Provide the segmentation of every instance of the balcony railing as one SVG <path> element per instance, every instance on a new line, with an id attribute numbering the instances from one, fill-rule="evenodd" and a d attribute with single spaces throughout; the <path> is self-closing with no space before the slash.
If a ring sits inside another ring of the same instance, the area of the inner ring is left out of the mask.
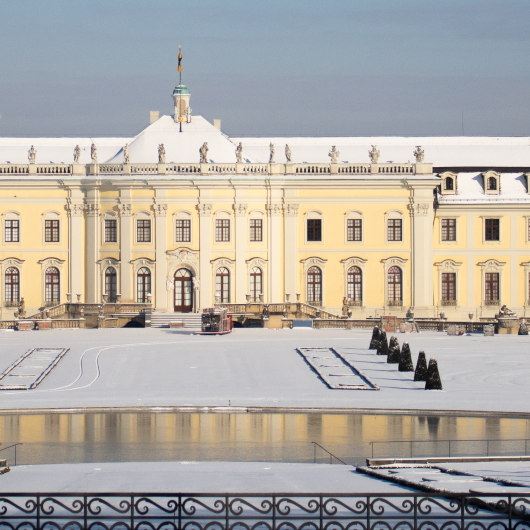
<path id="1" fill-rule="evenodd" d="M 387 306 L 396 307 L 401 307 L 403 306 L 403 302 L 400 300 L 388 300 L 387 302 Z"/>
<path id="2" fill-rule="evenodd" d="M 440 305 L 445 306 L 456 306 L 457 304 L 456 300 L 441 300 Z"/>
<path id="3" fill-rule="evenodd" d="M 500 300 L 485 300 L 484 303 L 484 305 L 491 306 L 496 306 L 500 305 Z"/>

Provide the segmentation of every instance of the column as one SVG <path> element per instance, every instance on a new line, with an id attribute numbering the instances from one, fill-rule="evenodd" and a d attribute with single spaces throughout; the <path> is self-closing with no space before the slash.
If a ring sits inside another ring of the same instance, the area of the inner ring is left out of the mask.
<path id="1" fill-rule="evenodd" d="M 210 263 L 211 239 L 211 216 L 212 204 L 204 203 L 200 203 L 198 207 L 200 219 L 199 224 L 200 235 L 199 248 L 200 253 L 199 257 L 200 279 L 200 306 L 203 308 L 212 306 L 213 297 L 211 283 L 211 267 Z"/>
<path id="2" fill-rule="evenodd" d="M 246 228 L 247 218 L 246 214 L 248 205 L 241 203 L 234 204 L 235 218 L 235 256 L 236 260 L 235 277 L 235 303 L 242 304 L 246 302 L 247 286 L 248 282 L 245 258 L 246 256 Z"/>
<path id="3" fill-rule="evenodd" d="M 284 205 L 284 256 L 285 278 L 285 292 L 291 294 L 291 302 L 296 300 L 295 294 L 298 292 L 298 265 L 297 258 L 298 236 L 298 212 L 299 204 L 288 203 Z"/>
<path id="4" fill-rule="evenodd" d="M 85 269 L 86 273 L 86 290 L 85 297 L 86 303 L 99 303 L 97 275 L 97 262 L 99 258 L 99 194 L 97 189 L 92 189 L 87 192 L 87 209 L 86 232 L 86 264 Z"/>
<path id="5" fill-rule="evenodd" d="M 510 304 L 513 306 L 519 306 L 518 299 L 518 257 L 515 251 L 517 251 L 517 214 L 510 214 L 510 249 L 515 252 L 510 254 Z M 525 292 L 524 283 L 521 287 L 523 292 Z"/>
<path id="6" fill-rule="evenodd" d="M 281 228 L 280 223 L 281 203 L 272 203 L 267 205 L 268 216 L 269 252 L 269 303 L 282 303 L 284 300 L 281 290 Z"/>
<path id="7" fill-rule="evenodd" d="M 129 190 L 121 190 L 120 195 L 120 202 L 118 206 L 120 214 L 120 261 L 121 265 L 120 269 L 121 273 L 120 292 L 122 302 L 133 302 L 132 275 L 131 267 L 132 255 L 132 206 L 130 200 Z"/>
<path id="8" fill-rule="evenodd" d="M 475 249 L 474 230 L 474 214 L 468 214 L 466 218 L 467 227 L 466 240 L 466 248 L 468 252 L 466 255 L 467 265 L 466 276 L 463 280 L 467 283 L 467 306 L 474 310 L 475 306 L 475 268 L 476 270 L 474 250 Z M 478 303 L 481 305 L 482 301 Z"/>
<path id="9" fill-rule="evenodd" d="M 412 270 L 413 294 L 412 305 L 415 311 L 423 309 L 425 310 L 433 308 L 433 234 L 432 232 L 433 220 L 432 197 L 428 203 L 425 196 L 425 190 L 414 190 L 414 198 L 410 205 L 412 228 Z M 432 189 L 428 189 L 428 193 L 432 194 Z"/>
<path id="10" fill-rule="evenodd" d="M 167 204 L 157 202 L 154 209 L 155 211 L 155 294 L 153 305 L 157 311 L 167 311 L 167 295 L 166 286 L 167 262 L 166 258 L 167 228 Z"/>
<path id="11" fill-rule="evenodd" d="M 85 207 L 81 199 L 68 198 L 67 211 L 69 226 L 68 234 L 69 238 L 69 262 L 68 266 L 69 276 L 68 288 L 71 295 L 71 301 L 77 301 L 77 294 L 83 295 L 84 291 L 83 280 L 83 260 L 84 252 L 83 245 L 84 241 L 83 230 L 83 212 Z"/>

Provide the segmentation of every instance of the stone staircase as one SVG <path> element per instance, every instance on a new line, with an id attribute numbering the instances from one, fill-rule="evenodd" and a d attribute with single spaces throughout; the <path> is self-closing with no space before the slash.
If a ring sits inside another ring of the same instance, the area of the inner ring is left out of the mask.
<path id="1" fill-rule="evenodd" d="M 156 327 L 169 327 L 169 323 L 173 321 L 179 321 L 184 322 L 184 327 L 179 329 L 193 331 L 201 331 L 201 313 L 171 313 L 153 312 L 151 318 L 151 327 L 155 328 Z"/>

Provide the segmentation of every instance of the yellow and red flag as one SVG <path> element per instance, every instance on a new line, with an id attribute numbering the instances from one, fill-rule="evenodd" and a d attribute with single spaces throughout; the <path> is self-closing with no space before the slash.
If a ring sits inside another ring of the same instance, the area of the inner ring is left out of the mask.
<path id="1" fill-rule="evenodd" d="M 179 73 L 182 72 L 182 68 L 181 61 L 182 59 L 181 46 L 179 44 L 178 66 L 178 71 Z"/>

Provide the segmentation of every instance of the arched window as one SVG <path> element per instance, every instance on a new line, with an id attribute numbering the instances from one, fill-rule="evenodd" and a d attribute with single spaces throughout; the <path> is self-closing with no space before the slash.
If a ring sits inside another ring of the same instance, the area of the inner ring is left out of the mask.
<path id="1" fill-rule="evenodd" d="M 176 271 L 174 277 L 174 312 L 192 312 L 192 295 L 193 289 L 191 272 L 188 270 L 183 268 Z"/>
<path id="2" fill-rule="evenodd" d="M 388 301 L 391 303 L 402 303 L 402 272 L 400 268 L 396 266 L 392 266 L 388 271 Z"/>
<path id="3" fill-rule="evenodd" d="M 105 293 L 108 297 L 108 302 L 112 303 L 116 303 L 117 285 L 117 275 L 115 267 L 108 267 L 105 271 Z"/>
<path id="4" fill-rule="evenodd" d="M 452 177 L 447 177 L 445 180 L 445 190 L 449 191 L 453 191 L 454 189 L 454 181 Z"/>
<path id="5" fill-rule="evenodd" d="M 316 302 L 320 303 L 322 300 L 322 274 L 320 268 L 313 266 L 308 269 L 307 275 L 307 299 L 308 303 Z"/>
<path id="6" fill-rule="evenodd" d="M 138 271 L 137 280 L 137 299 L 138 303 L 148 303 L 147 295 L 151 293 L 151 271 L 147 267 L 143 267 Z"/>
<path id="7" fill-rule="evenodd" d="M 12 267 L 7 269 L 5 276 L 5 302 L 18 302 L 20 294 L 20 280 L 19 269 Z"/>
<path id="8" fill-rule="evenodd" d="M 45 302 L 51 302 L 58 303 L 60 299 L 60 281 L 59 270 L 54 267 L 49 267 L 45 273 Z"/>
<path id="9" fill-rule="evenodd" d="M 216 275 L 216 296 L 220 296 L 220 302 L 225 303 L 230 303 L 230 278 L 229 269 L 222 267 L 217 270 Z"/>
<path id="10" fill-rule="evenodd" d="M 497 179 L 494 177 L 489 177 L 488 180 L 488 190 L 492 190 L 493 191 L 497 190 Z"/>
<path id="11" fill-rule="evenodd" d="M 255 267 L 251 269 L 250 278 L 250 291 L 251 301 L 255 302 L 259 302 L 259 296 L 262 292 L 262 271 L 259 267 Z"/>
<path id="12" fill-rule="evenodd" d="M 348 300 L 358 302 L 362 301 L 362 272 L 360 268 L 356 266 L 351 266 L 348 271 L 347 284 L 347 296 Z"/>

